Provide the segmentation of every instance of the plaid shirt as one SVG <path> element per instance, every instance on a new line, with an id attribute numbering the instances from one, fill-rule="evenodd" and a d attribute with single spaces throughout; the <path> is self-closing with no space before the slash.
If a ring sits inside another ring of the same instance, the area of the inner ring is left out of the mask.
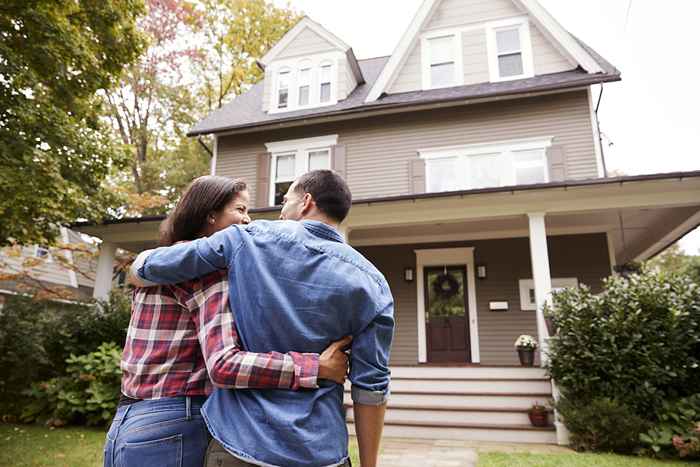
<path id="1" fill-rule="evenodd" d="M 161 397 L 208 395 L 212 389 L 211 383 L 221 388 L 269 388 L 284 389 L 317 388 L 318 354 L 286 353 L 254 353 L 241 350 L 228 300 L 229 291 L 226 271 L 217 271 L 202 278 L 175 285 L 134 289 L 132 315 L 121 363 L 122 375 L 122 393 L 128 397 L 140 399 L 156 399 Z"/>

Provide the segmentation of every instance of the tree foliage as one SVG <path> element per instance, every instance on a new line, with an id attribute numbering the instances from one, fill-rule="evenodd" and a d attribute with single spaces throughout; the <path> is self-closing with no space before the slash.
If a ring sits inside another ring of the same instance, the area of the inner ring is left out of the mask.
<path id="1" fill-rule="evenodd" d="M 119 163 L 123 155 L 101 123 L 97 91 L 109 88 L 124 65 L 135 59 L 140 52 L 141 42 L 134 22 L 143 9 L 139 0 L 88 0 L 78 1 L 30 0 L 4 0 L 0 6 L 0 167 L 0 246 L 14 242 L 52 244 L 60 224 L 80 218 L 96 219 L 103 216 L 108 198 L 103 190 L 102 183 L 114 164 Z"/>

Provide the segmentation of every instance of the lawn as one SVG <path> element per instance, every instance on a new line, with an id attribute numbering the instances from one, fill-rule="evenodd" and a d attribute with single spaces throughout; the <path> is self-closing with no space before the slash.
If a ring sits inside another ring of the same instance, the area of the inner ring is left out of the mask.
<path id="1" fill-rule="evenodd" d="M 105 429 L 72 428 L 50 429 L 41 426 L 0 424 L 0 467 L 102 467 L 103 446 L 105 437 Z M 356 443 L 352 439 L 350 449 L 353 465 L 359 466 Z"/>
<path id="2" fill-rule="evenodd" d="M 573 452 L 569 453 L 544 454 L 516 453 L 491 453 L 479 453 L 479 467 L 587 467 L 591 466 L 600 467 L 653 467 L 667 465 L 691 465 L 678 461 L 662 461 L 645 458 L 607 454 L 582 454 Z"/>

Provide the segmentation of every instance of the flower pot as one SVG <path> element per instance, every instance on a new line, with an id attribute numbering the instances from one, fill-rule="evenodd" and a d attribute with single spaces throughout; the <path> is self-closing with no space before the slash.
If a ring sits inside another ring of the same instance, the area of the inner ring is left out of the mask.
<path id="1" fill-rule="evenodd" d="M 528 416 L 530 421 L 533 426 L 538 427 L 547 427 L 549 423 L 548 422 L 548 414 L 546 410 L 536 409 L 530 409 L 528 412 Z"/>
<path id="2" fill-rule="evenodd" d="M 530 367 L 534 366 L 534 349 L 526 348 L 517 348 L 517 350 L 521 366 Z"/>

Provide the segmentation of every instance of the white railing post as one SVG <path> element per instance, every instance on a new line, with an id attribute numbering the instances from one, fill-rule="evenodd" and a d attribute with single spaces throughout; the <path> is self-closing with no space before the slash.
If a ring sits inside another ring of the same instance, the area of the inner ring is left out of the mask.
<path id="1" fill-rule="evenodd" d="M 117 247 L 115 244 L 104 241 L 100 246 L 100 250 L 93 293 L 93 298 L 100 300 L 106 300 L 109 296 L 112 286 L 113 273 Z"/>

